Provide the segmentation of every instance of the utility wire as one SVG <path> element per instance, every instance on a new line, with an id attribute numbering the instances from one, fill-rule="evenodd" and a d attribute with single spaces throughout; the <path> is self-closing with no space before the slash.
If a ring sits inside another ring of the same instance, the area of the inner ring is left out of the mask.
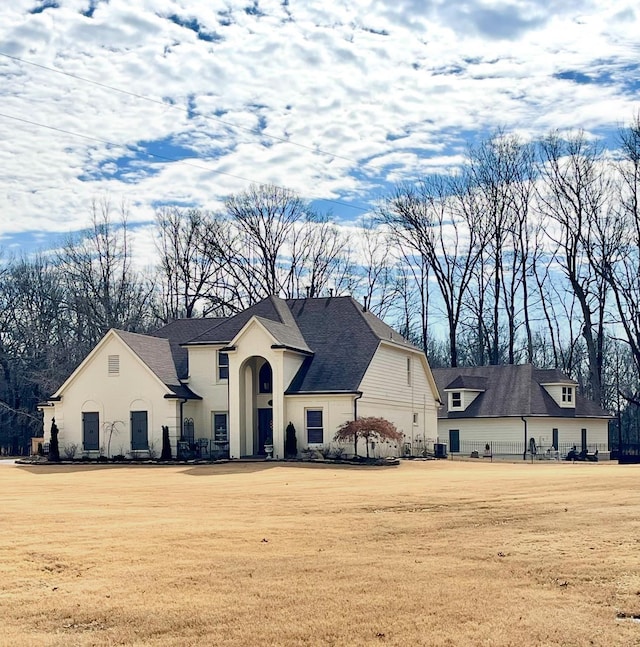
<path id="1" fill-rule="evenodd" d="M 0 51 L 0 55 L 11 60 L 55 73 L 125 95 L 153 103 L 167 108 L 184 112 L 189 111 L 185 106 L 168 103 L 158 99 L 96 81 L 68 72 L 23 59 Z M 327 156 L 351 162 L 357 164 L 361 164 L 359 160 L 326 151 L 282 137 L 261 132 L 256 129 L 234 124 L 215 116 L 199 114 L 199 116 L 210 121 L 215 121 L 232 128 L 284 143 Z"/>
<path id="2" fill-rule="evenodd" d="M 0 117 L 2 117 L 38 127 L 47 129 L 75 137 L 104 144 L 115 147 L 125 148 L 135 152 L 141 152 L 148 156 L 161 160 L 180 163 L 190 167 L 229 177 L 254 184 L 266 184 L 253 179 L 222 171 L 176 158 L 162 155 L 145 150 L 141 147 L 128 144 L 117 144 L 105 139 L 70 131 L 46 124 L 11 115 L 4 113 L 0 113 Z M 357 210 L 368 213 L 369 209 L 338 200 L 331 199 L 317 196 L 309 196 L 313 199 L 322 201 Z M 289 189 L 280 185 L 272 185 L 285 191 Z"/>

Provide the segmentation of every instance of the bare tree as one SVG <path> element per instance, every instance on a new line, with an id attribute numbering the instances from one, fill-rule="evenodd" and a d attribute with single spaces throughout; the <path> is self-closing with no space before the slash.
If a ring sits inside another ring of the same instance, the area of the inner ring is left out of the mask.
<path id="1" fill-rule="evenodd" d="M 224 264 L 219 255 L 210 253 L 207 244 L 213 222 L 210 216 L 196 209 L 182 210 L 178 208 L 165 207 L 157 212 L 156 219 L 159 232 L 158 249 L 160 253 L 161 293 L 162 319 L 166 321 L 183 317 L 190 318 L 198 314 L 205 316 L 217 311 L 220 304 L 211 290 L 222 270 Z"/>
<path id="2" fill-rule="evenodd" d="M 457 366 L 458 360 L 457 336 L 469 287 L 479 252 L 478 239 L 479 233 L 469 217 L 470 211 L 463 206 L 469 194 L 469 185 L 462 179 L 455 178 L 433 177 L 424 180 L 414 186 L 406 184 L 398 186 L 380 209 L 381 220 L 389 226 L 399 244 L 417 250 L 425 263 L 430 269 L 437 283 L 447 322 L 451 366 Z"/>
<path id="3" fill-rule="evenodd" d="M 573 133 L 564 138 L 558 133 L 551 133 L 541 144 L 540 149 L 542 158 L 540 183 L 538 197 L 541 209 L 553 222 L 547 233 L 558 249 L 556 259 L 569 283 L 571 290 L 578 302 L 582 319 L 582 333 L 587 349 L 589 365 L 589 395 L 598 402 L 602 402 L 602 382 L 603 351 L 605 336 L 605 316 L 608 292 L 608 286 L 591 262 L 594 231 L 593 224 L 600 220 L 610 205 L 611 189 L 609 177 L 604 168 L 602 151 L 595 143 L 588 141 L 583 133 Z M 607 241 L 603 238 L 600 253 L 607 255 Z M 605 263 L 608 259 L 601 257 L 600 262 Z"/>
<path id="4" fill-rule="evenodd" d="M 520 141 L 518 137 L 500 131 L 469 151 L 468 171 L 472 184 L 471 189 L 472 199 L 464 201 L 470 211 L 468 218 L 482 234 L 481 251 L 476 268 L 476 283 L 475 298 L 478 335 L 479 363 L 484 363 L 482 347 L 485 343 L 490 365 L 507 361 L 511 365 L 516 362 L 518 328 L 524 323 L 529 344 L 531 340 L 531 332 L 526 301 L 528 296 L 526 271 L 529 254 L 529 237 L 528 218 L 533 190 L 534 158 L 532 147 Z M 503 346 L 507 354 L 503 358 Z"/>
<path id="5" fill-rule="evenodd" d="M 110 202 L 106 199 L 99 202 L 93 202 L 91 210 L 91 226 L 85 235 L 70 237 L 59 254 L 57 261 L 65 282 L 66 307 L 74 320 L 74 337 L 80 343 L 91 347 L 112 327 L 135 331 L 145 330 L 151 323 L 149 306 L 153 288 L 132 265 L 132 253 L 129 245 L 126 207 L 121 206 L 119 223 L 114 222 Z"/>
<path id="6" fill-rule="evenodd" d="M 327 291 L 347 259 L 347 238 L 331 220 L 328 215 L 320 215 L 310 211 L 302 222 L 293 229 L 290 241 L 290 255 L 288 261 L 285 259 L 282 264 L 285 275 L 282 280 L 281 296 L 289 298 L 316 297 Z"/>
<path id="7" fill-rule="evenodd" d="M 595 267 L 611 289 L 615 306 L 617 329 L 624 331 L 623 341 L 629 346 L 638 377 L 640 375 L 640 112 L 629 125 L 619 131 L 621 158 L 617 165 L 617 175 L 615 209 L 612 217 L 593 222 L 590 251 Z M 623 394 L 629 400 L 640 406 L 640 395 L 637 391 L 631 392 L 627 391 Z"/>
<path id="8" fill-rule="evenodd" d="M 292 191 L 271 185 L 252 186 L 245 192 L 229 197 L 225 202 L 225 211 L 238 233 L 231 242 L 236 274 L 243 279 L 242 282 L 248 302 L 255 302 L 269 295 L 278 295 L 284 292 L 287 272 L 282 269 L 292 263 L 284 261 L 291 252 L 291 243 L 296 237 L 296 227 L 312 218 L 308 205 Z"/>

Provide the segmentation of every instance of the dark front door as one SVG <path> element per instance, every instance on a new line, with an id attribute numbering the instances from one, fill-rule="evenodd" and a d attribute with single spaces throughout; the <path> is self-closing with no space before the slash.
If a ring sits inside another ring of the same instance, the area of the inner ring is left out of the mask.
<path id="1" fill-rule="evenodd" d="M 99 412 L 85 412 L 82 414 L 83 430 L 83 449 L 86 451 L 99 450 Z"/>
<path id="2" fill-rule="evenodd" d="M 449 430 L 449 453 L 459 453 L 460 449 L 459 430 Z"/>
<path id="3" fill-rule="evenodd" d="M 258 409 L 258 441 L 257 454 L 261 455 L 265 455 L 264 445 L 268 438 L 273 443 L 273 410 L 270 408 L 265 408 L 263 409 Z"/>
<path id="4" fill-rule="evenodd" d="M 557 428 L 553 428 L 552 431 L 552 443 L 553 447 L 555 450 L 559 450 L 559 432 Z"/>
<path id="5" fill-rule="evenodd" d="M 148 443 L 148 424 L 147 411 L 131 411 L 131 450 L 146 450 L 149 448 Z"/>

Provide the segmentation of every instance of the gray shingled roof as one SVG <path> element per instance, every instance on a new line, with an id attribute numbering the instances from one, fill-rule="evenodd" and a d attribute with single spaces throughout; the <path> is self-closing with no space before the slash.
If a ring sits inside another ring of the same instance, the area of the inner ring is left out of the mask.
<path id="1" fill-rule="evenodd" d="M 194 337 L 185 345 L 208 344 L 228 344 L 254 315 L 270 332 L 280 345 L 309 354 L 286 393 L 341 391 L 353 392 L 357 391 L 366 370 L 382 339 L 416 350 L 401 335 L 350 297 L 335 297 L 285 300 L 275 297 L 268 298 Z"/>
<path id="2" fill-rule="evenodd" d="M 295 323 L 282 300 L 276 297 L 269 297 L 233 316 L 225 320 L 220 324 L 201 334 L 192 338 L 188 343 L 193 344 L 228 344 L 242 329 L 250 319 L 254 316 L 295 327 Z"/>
<path id="3" fill-rule="evenodd" d="M 291 299 L 286 302 L 301 332 L 314 355 L 306 359 L 289 387 L 287 393 L 331 391 L 357 391 L 381 340 L 392 341 L 408 348 L 416 349 L 398 333 L 350 297 L 330 297 L 309 299 Z"/>
<path id="4" fill-rule="evenodd" d="M 199 397 L 179 381 L 172 355 L 169 339 L 116 330 L 114 332 L 128 345 L 153 372 L 176 396 L 190 399 Z"/>
<path id="5" fill-rule="evenodd" d="M 609 417 L 608 413 L 595 403 L 577 394 L 575 401 L 575 409 L 559 407 L 541 384 L 565 382 L 571 384 L 577 384 L 560 371 L 539 369 L 528 364 L 457 368 L 431 369 L 440 392 L 453 388 L 475 388 L 470 386 L 451 386 L 462 384 L 471 384 L 478 380 L 477 385 L 483 384 L 484 390 L 465 411 L 447 411 L 447 398 L 438 413 L 439 418 L 502 417 L 539 416 L 562 417 Z"/>
<path id="6" fill-rule="evenodd" d="M 309 348 L 298 327 L 294 322 L 288 324 L 276 322 L 262 317 L 256 317 L 256 320 L 260 322 L 273 336 L 279 344 L 288 348 L 311 353 L 311 349 Z"/>
<path id="7" fill-rule="evenodd" d="M 176 370 L 179 378 L 184 379 L 188 378 L 188 354 L 186 349 L 181 345 L 226 321 L 226 318 L 191 318 L 187 319 L 179 319 L 172 322 L 155 331 L 151 335 L 155 337 L 165 338 L 169 341 Z"/>
<path id="8" fill-rule="evenodd" d="M 445 387 L 445 389 L 466 389 L 482 391 L 486 389 L 486 378 L 480 376 L 458 375 L 452 382 Z"/>

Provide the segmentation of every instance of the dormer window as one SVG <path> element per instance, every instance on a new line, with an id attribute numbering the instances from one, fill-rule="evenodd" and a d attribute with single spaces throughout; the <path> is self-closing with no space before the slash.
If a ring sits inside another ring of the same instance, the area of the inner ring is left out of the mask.
<path id="1" fill-rule="evenodd" d="M 458 409 L 462 407 L 462 397 L 461 392 L 452 392 L 451 395 L 451 408 L 454 409 Z"/>
<path id="2" fill-rule="evenodd" d="M 562 402 L 566 404 L 570 404 L 573 403 L 573 387 L 562 386 Z"/>

